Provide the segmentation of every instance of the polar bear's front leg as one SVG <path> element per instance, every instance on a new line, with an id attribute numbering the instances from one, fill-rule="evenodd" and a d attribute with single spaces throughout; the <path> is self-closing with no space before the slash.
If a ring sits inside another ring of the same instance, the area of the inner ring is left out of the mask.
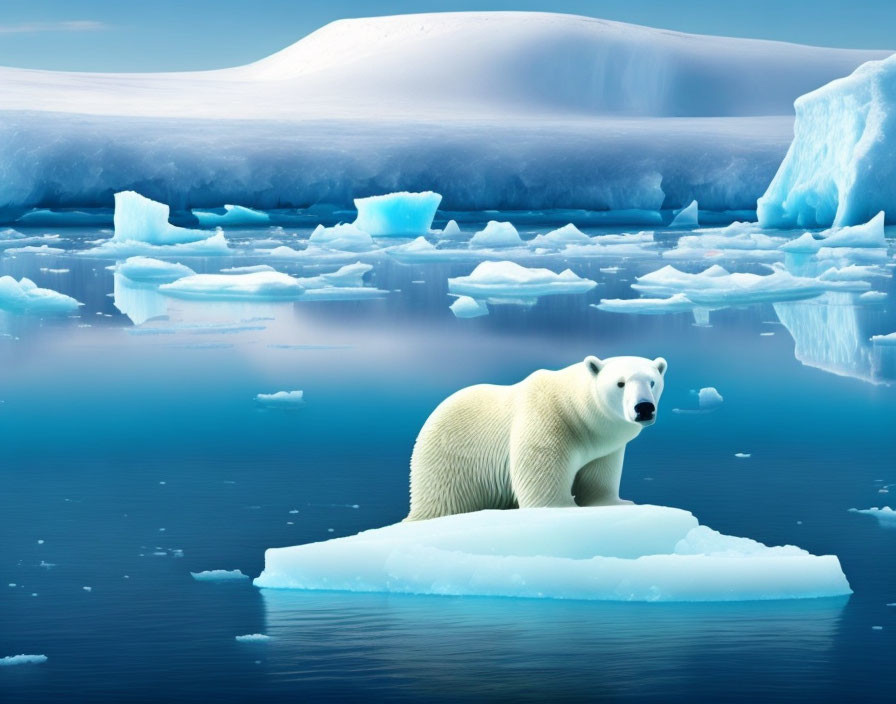
<path id="1" fill-rule="evenodd" d="M 576 504 L 582 506 L 600 506 L 630 504 L 634 502 L 619 499 L 619 488 L 624 458 L 625 446 L 615 452 L 586 464 L 576 475 L 573 485 L 573 492 Z"/>
<path id="2" fill-rule="evenodd" d="M 509 471 L 511 487 L 520 508 L 545 507 L 574 507 L 575 503 L 572 494 L 572 484 L 575 473 L 568 451 L 559 443 L 550 442 L 536 443 L 530 438 L 526 438 L 524 433 L 532 428 L 524 426 L 515 428 L 511 435 L 511 450 L 509 454 Z"/>

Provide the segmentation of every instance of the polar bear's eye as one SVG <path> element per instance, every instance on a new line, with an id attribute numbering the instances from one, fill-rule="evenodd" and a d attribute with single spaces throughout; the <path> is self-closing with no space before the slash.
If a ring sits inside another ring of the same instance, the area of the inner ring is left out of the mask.
<path id="1" fill-rule="evenodd" d="M 625 386 L 625 382 L 622 380 L 621 380 L 617 382 L 617 385 L 619 388 L 623 388 Z"/>
<path id="2" fill-rule="evenodd" d="M 650 382 L 650 386 L 651 388 L 655 386 L 655 381 L 651 380 Z"/>

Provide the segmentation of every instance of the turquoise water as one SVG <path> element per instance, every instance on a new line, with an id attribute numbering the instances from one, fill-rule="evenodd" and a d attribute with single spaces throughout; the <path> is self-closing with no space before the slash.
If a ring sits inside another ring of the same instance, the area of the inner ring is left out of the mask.
<path id="1" fill-rule="evenodd" d="M 790 311 L 788 330 L 770 304 L 713 312 L 710 327 L 695 326 L 691 315 L 639 316 L 609 314 L 588 306 L 602 298 L 631 297 L 630 279 L 664 264 L 655 260 L 580 260 L 567 265 L 601 284 L 589 294 L 543 298 L 534 307 L 494 306 L 489 317 L 458 321 L 447 308 L 446 277 L 470 273 L 471 263 L 403 265 L 386 258 L 376 260 L 368 283 L 391 292 L 381 300 L 264 305 L 166 301 L 167 318 L 137 326 L 115 308 L 111 262 L 68 254 L 56 256 L 7 255 L 0 259 L 0 273 L 30 278 L 85 302 L 78 318 L 51 321 L 6 317 L 0 341 L 0 425 L 3 441 L 0 504 L 0 656 L 40 652 L 50 659 L 41 665 L 0 668 L 0 697 L 5 701 L 449 701 L 462 700 L 797 701 L 890 700 L 896 681 L 896 561 L 896 532 L 847 509 L 894 504 L 885 491 L 896 482 L 896 397 L 891 360 L 879 352 L 858 354 L 843 319 L 866 337 L 896 330 L 893 280 L 874 281 L 889 297 L 884 306 L 844 308 L 829 298 Z M 250 585 L 194 582 L 189 571 L 236 568 L 253 577 L 262 570 L 264 549 L 346 535 L 399 520 L 407 511 L 408 460 L 416 432 L 438 401 L 462 386 L 480 382 L 513 383 L 537 368 L 563 367 L 589 354 L 665 356 L 670 365 L 658 419 L 628 449 L 621 495 L 637 502 L 683 507 L 717 531 L 838 556 L 855 593 L 849 598 L 748 604 L 621 604 L 535 600 L 259 591 Z M 293 412 L 261 408 L 254 394 L 302 388 L 307 402 Z M 719 411 L 697 415 L 671 412 L 695 406 L 690 390 L 715 385 L 726 399 Z M 190 260 L 198 271 L 263 262 L 263 256 Z M 62 228 L 69 251 L 109 233 Z M 259 632 L 273 636 L 267 643 L 237 643 L 234 636 Z M 271 236 L 260 230 L 231 233 L 238 244 Z M 829 333 L 820 336 L 818 306 L 828 306 Z M 278 263 L 284 271 L 308 276 L 318 268 Z M 748 261 L 737 269 L 761 271 Z"/>

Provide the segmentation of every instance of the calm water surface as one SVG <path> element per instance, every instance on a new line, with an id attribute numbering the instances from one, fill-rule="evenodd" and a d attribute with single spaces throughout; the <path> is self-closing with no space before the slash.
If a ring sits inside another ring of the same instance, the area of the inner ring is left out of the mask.
<path id="1" fill-rule="evenodd" d="M 710 327 L 696 327 L 691 315 L 617 316 L 588 307 L 603 297 L 631 297 L 631 277 L 661 267 L 662 260 L 570 261 L 575 272 L 601 282 L 589 295 L 546 297 L 533 307 L 493 306 L 489 317 L 458 321 L 447 308 L 446 278 L 470 272 L 472 264 L 401 265 L 388 259 L 377 261 L 369 283 L 391 292 L 381 300 L 263 305 L 206 304 L 164 300 L 164 317 L 137 326 L 114 306 L 112 261 L 68 255 L 8 255 L 0 259 L 0 273 L 26 276 L 85 302 L 78 318 L 52 321 L 5 317 L 0 342 L 0 430 L 0 655 L 43 653 L 50 659 L 42 665 L 0 668 L 0 700 L 13 702 L 306 701 L 549 701 L 891 701 L 896 684 L 896 564 L 896 532 L 847 509 L 886 505 L 888 485 L 896 485 L 896 389 L 885 384 L 896 372 L 886 355 L 860 347 L 870 335 L 895 331 L 893 279 L 874 282 L 890 296 L 882 307 L 843 306 L 835 299 L 792 305 L 784 327 L 772 304 L 713 312 Z M 537 368 L 565 366 L 589 354 L 665 356 L 671 364 L 659 420 L 628 449 L 621 495 L 637 502 L 684 507 L 717 531 L 838 556 L 855 593 L 850 598 L 743 604 L 624 604 L 505 599 L 260 591 L 247 583 L 197 583 L 190 571 L 237 568 L 254 577 L 262 570 L 264 549 L 347 535 L 400 520 L 407 511 L 408 459 L 417 430 L 440 400 L 462 386 L 482 382 L 513 383 Z M 296 411 L 265 409 L 254 403 L 255 393 L 302 388 L 307 402 Z M 714 414 L 675 414 L 696 405 L 691 390 L 715 385 L 726 400 Z M 265 261 L 245 254 L 188 262 L 201 272 Z M 59 229 L 73 250 L 108 232 Z M 268 633 L 266 643 L 236 643 L 236 634 Z M 819 320 L 845 320 L 830 335 L 818 336 Z M 317 273 L 317 267 L 277 263 L 291 274 Z M 237 233 L 244 244 L 269 232 Z"/>

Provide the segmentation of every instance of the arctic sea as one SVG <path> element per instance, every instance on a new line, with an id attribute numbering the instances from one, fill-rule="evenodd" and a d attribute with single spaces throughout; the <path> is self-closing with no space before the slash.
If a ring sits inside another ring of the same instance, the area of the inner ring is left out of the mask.
<path id="1" fill-rule="evenodd" d="M 896 504 L 896 388 L 896 368 L 856 352 L 857 341 L 896 330 L 894 280 L 874 281 L 888 296 L 883 305 L 835 311 L 825 336 L 811 326 L 824 316 L 794 313 L 788 330 L 770 303 L 717 311 L 700 327 L 689 313 L 646 316 L 606 313 L 589 306 L 603 298 L 630 298 L 632 278 L 666 264 L 660 259 L 590 258 L 561 263 L 599 284 L 587 294 L 544 297 L 535 306 L 493 305 L 488 316 L 464 320 L 451 315 L 445 280 L 471 272 L 471 262 L 402 264 L 387 256 L 375 259 L 366 283 L 389 293 L 374 300 L 254 304 L 148 301 L 161 316 L 138 325 L 116 309 L 111 261 L 73 253 L 110 234 L 88 228 L 15 228 L 26 234 L 60 233 L 65 255 L 5 254 L 0 271 L 70 295 L 84 303 L 78 317 L 55 320 L 4 316 L 0 350 L 0 429 L 0 655 L 46 654 L 44 664 L 0 667 L 0 697 L 4 702 L 369 701 L 892 701 L 896 672 L 896 531 L 849 509 Z M 838 556 L 855 594 L 845 598 L 751 603 L 649 604 L 257 590 L 248 580 L 229 583 L 196 582 L 189 573 L 222 568 L 258 576 L 267 548 L 329 539 L 396 522 L 408 512 L 408 460 L 416 432 L 438 402 L 458 388 L 479 382 L 513 383 L 538 368 L 564 367 L 590 354 L 664 356 L 670 364 L 658 419 L 627 450 L 621 495 L 635 501 L 685 508 L 716 531 Z M 184 260 L 198 272 L 269 262 L 252 243 L 282 235 L 261 229 L 226 232 L 236 256 Z M 301 388 L 306 402 L 295 408 L 264 408 L 254 395 Z M 674 413 L 696 409 L 695 389 L 716 386 L 725 402 L 712 413 Z M 278 269 L 306 277 L 336 266 L 305 266 L 300 259 L 275 263 Z M 813 350 L 816 367 L 795 359 L 794 334 Z M 565 220 L 521 226 L 524 237 L 565 224 Z M 720 261 L 733 269 L 763 272 L 761 263 Z M 267 633 L 265 642 L 237 642 L 236 635 Z M 464 230 L 501 215 L 465 217 Z"/>

